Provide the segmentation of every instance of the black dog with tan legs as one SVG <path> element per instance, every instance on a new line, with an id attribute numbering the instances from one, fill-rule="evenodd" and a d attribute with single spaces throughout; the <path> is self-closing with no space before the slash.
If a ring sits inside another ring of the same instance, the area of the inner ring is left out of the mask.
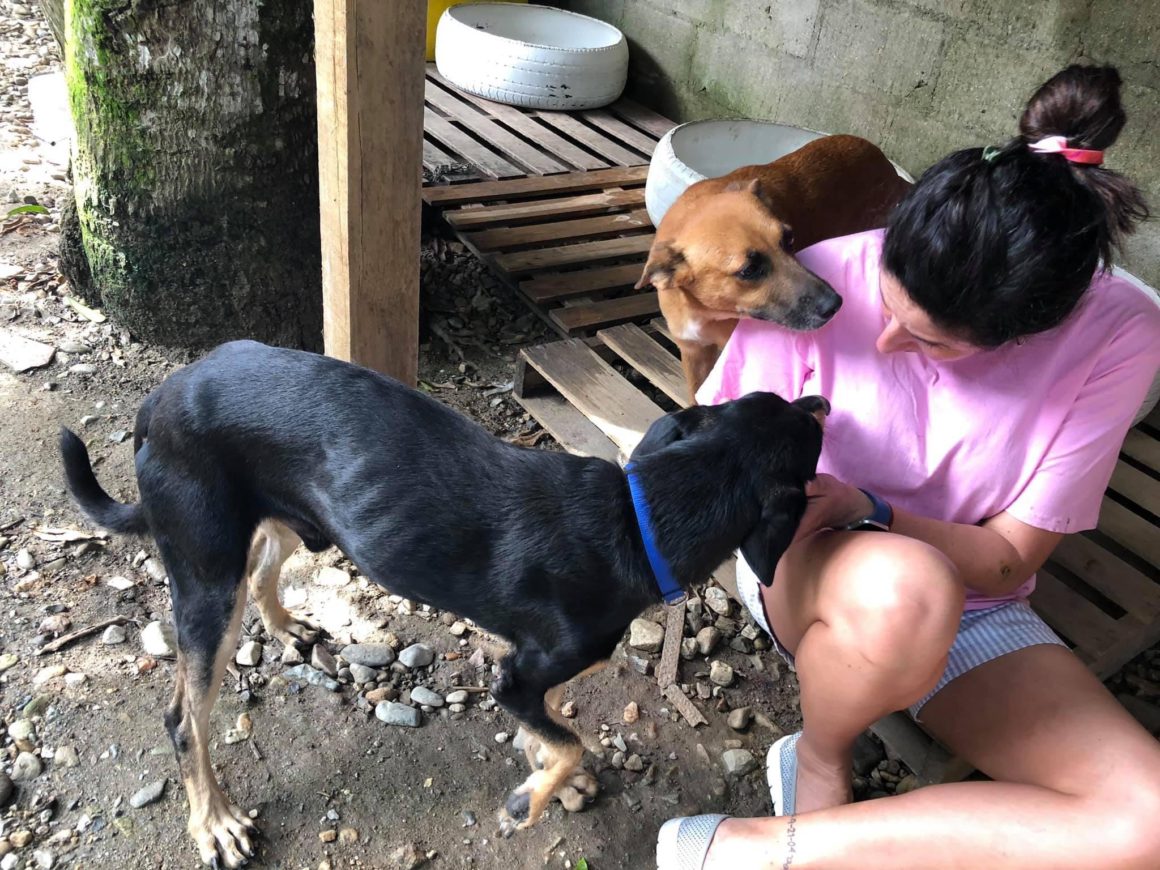
<path id="1" fill-rule="evenodd" d="M 236 868 L 252 853 L 253 824 L 221 791 L 210 763 L 208 721 L 227 664 L 236 646 L 248 585 L 266 629 L 284 643 L 311 640 L 315 629 L 283 608 L 276 593 L 280 567 L 301 540 L 313 552 L 337 545 L 365 576 L 399 594 L 467 617 L 511 643 L 492 691 L 496 700 L 540 739 L 529 752 L 534 772 L 508 797 L 500 817 L 504 834 L 536 823 L 554 795 L 573 809 L 595 794 L 595 780 L 579 766 L 583 744 L 555 710 L 561 685 L 608 659 L 632 619 L 661 598 L 644 546 L 624 473 L 609 461 L 511 446 L 432 398 L 371 371 L 312 354 L 235 341 L 171 376 L 145 400 L 136 418 L 135 443 L 139 504 L 118 504 L 99 487 L 82 440 L 65 429 L 60 442 L 69 489 L 90 519 L 113 532 L 153 536 L 169 573 L 178 647 L 177 686 L 166 717 L 191 805 L 189 828 L 204 861 Z M 733 551 L 741 547 L 760 577 L 770 577 L 805 508 L 804 484 L 816 473 L 826 403 L 815 397 L 788 403 L 771 394 L 755 394 L 718 407 L 694 407 L 659 419 L 632 456 L 651 516 L 652 537 L 681 588 L 704 581 Z"/>

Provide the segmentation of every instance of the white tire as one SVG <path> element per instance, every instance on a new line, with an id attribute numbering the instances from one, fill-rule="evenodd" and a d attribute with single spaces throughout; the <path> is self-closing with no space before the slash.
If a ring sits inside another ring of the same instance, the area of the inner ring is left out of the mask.
<path id="1" fill-rule="evenodd" d="M 761 120 L 708 120 L 691 122 L 674 127 L 659 141 L 651 160 L 646 182 L 646 208 L 654 226 L 658 226 L 663 215 L 689 185 L 706 178 L 722 176 L 740 167 L 771 162 L 829 134 Z M 910 182 L 914 179 L 895 163 L 899 175 Z"/>
<path id="2" fill-rule="evenodd" d="M 530 108 L 554 110 L 590 109 L 610 104 L 622 94 L 627 79 L 628 46 L 620 29 L 594 18 L 546 6 L 498 3 L 470 3 L 447 8 L 437 24 L 435 56 L 439 74 L 462 90 L 494 101 Z"/>

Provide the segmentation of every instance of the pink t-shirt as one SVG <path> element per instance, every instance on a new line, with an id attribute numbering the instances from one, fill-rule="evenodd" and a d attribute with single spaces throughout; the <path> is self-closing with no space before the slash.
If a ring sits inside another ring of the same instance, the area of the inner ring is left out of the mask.
<path id="1" fill-rule="evenodd" d="M 715 404 L 755 391 L 771 391 L 790 399 L 818 393 L 832 402 L 819 471 L 864 488 L 913 513 L 956 523 L 975 524 L 1006 510 L 1029 526 L 1069 533 L 1094 528 L 1120 446 L 1160 364 L 1160 308 L 1139 289 L 1119 278 L 1099 274 L 1070 318 L 1053 330 L 954 362 L 934 362 L 921 353 L 878 354 L 874 342 L 887 322 L 878 288 L 882 230 L 822 242 L 800 253 L 800 260 L 843 296 L 843 305 L 831 322 L 815 332 L 799 333 L 753 319 L 741 321 L 697 398 L 703 404 Z M 992 598 L 968 592 L 967 609 L 977 609 L 1031 594 L 1034 577 L 1008 597 Z"/>

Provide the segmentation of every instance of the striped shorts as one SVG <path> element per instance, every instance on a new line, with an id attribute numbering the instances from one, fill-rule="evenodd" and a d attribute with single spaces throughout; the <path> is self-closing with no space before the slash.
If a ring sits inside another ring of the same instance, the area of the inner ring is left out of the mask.
<path id="1" fill-rule="evenodd" d="M 954 679 L 987 662 L 1028 647 L 1045 644 L 1066 646 L 1032 609 L 1026 601 L 1017 600 L 1003 603 L 986 609 L 964 611 L 957 635 L 948 653 L 947 665 L 936 686 L 924 697 L 907 709 L 917 721 L 925 704 Z M 743 557 L 737 558 L 737 584 L 739 596 L 757 623 L 772 639 L 775 648 L 792 667 L 794 658 L 778 641 L 766 619 L 757 579 Z"/>

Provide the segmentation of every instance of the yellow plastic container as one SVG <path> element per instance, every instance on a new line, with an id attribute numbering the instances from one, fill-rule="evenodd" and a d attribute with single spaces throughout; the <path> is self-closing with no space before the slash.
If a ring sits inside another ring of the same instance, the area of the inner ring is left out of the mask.
<path id="1" fill-rule="evenodd" d="M 435 60 L 435 48 L 437 24 L 441 16 L 448 8 L 459 5 L 470 0 L 428 0 L 427 11 L 426 52 L 426 59 L 429 63 Z M 492 2 L 517 2 L 526 3 L 528 0 L 492 0 Z"/>

